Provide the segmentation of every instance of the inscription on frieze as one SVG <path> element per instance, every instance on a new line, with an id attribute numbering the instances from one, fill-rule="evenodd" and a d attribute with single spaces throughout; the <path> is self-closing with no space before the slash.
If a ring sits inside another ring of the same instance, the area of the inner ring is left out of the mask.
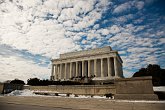
<path id="1" fill-rule="evenodd" d="M 76 52 L 72 52 L 61 54 L 60 53 L 60 58 L 67 58 L 80 56 L 84 56 L 85 54 L 85 56 L 90 55 L 88 56 L 95 54 L 108 53 L 113 50 L 111 48 L 110 46 L 106 47 L 100 48 L 95 49 L 82 51 Z"/>

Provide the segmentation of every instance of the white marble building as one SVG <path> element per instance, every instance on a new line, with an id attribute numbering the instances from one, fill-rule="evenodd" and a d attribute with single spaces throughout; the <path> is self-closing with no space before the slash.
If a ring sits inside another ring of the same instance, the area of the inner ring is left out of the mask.
<path id="1" fill-rule="evenodd" d="M 107 80 L 108 79 L 120 78 L 123 77 L 122 62 L 123 64 L 122 60 L 117 51 L 112 50 L 111 47 L 107 46 L 109 47 L 97 48 L 95 49 L 82 51 L 65 53 L 66 54 L 60 54 L 60 58 L 58 59 L 52 59 L 52 67 L 51 80 L 68 80 L 73 77 L 81 77 L 85 76 L 86 77 L 95 76 L 95 78 L 99 78 Z"/>

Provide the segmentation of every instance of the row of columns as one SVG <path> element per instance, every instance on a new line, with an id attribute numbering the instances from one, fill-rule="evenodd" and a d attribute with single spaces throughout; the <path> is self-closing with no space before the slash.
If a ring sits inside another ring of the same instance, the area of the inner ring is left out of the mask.
<path id="1" fill-rule="evenodd" d="M 80 76 L 86 76 L 90 77 L 91 75 L 91 62 L 92 60 L 94 61 L 94 65 L 93 74 L 94 75 L 97 77 L 99 76 L 101 77 L 105 77 L 112 78 L 112 76 L 118 77 L 122 77 L 120 75 L 121 71 L 120 71 L 122 67 L 119 68 L 119 62 L 118 62 L 116 57 L 108 57 L 108 58 L 94 59 L 73 62 L 57 64 L 52 65 L 52 77 L 54 77 L 50 79 L 55 80 L 63 79 L 65 80 L 73 77 L 73 69 L 74 71 L 74 75 L 75 75 L 74 77 Z M 105 76 L 104 68 L 103 64 L 104 66 L 104 60 L 106 59 L 107 61 L 106 60 L 107 70 L 107 75 Z M 100 60 L 100 75 L 98 75 L 98 71 L 97 71 L 98 69 L 96 68 L 99 68 L 97 64 L 98 62 L 96 61 Z M 64 65 L 65 65 L 64 68 L 64 73 L 62 72 L 63 66 Z M 87 65 L 84 64 L 87 63 Z M 75 64 L 75 66 L 72 65 Z M 70 69 L 69 70 L 69 71 L 66 70 Z M 69 78 L 66 77 L 69 76 Z M 63 78 L 62 76 L 63 74 Z M 86 65 L 86 68 L 85 67 Z M 86 70 L 86 73 L 85 71 Z M 80 74 L 81 72 L 81 75 Z"/>

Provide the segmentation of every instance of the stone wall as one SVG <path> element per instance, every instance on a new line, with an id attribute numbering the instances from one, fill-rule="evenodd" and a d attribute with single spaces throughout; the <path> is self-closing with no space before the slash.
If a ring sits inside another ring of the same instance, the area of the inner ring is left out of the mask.
<path id="1" fill-rule="evenodd" d="M 116 90 L 114 85 L 77 85 L 65 86 L 59 85 L 55 85 L 53 86 L 24 86 L 24 89 L 27 89 L 37 91 L 51 91 L 63 93 L 70 93 L 78 95 L 97 95 L 104 96 L 106 94 L 110 94 L 108 93 L 115 94 L 116 94 Z"/>

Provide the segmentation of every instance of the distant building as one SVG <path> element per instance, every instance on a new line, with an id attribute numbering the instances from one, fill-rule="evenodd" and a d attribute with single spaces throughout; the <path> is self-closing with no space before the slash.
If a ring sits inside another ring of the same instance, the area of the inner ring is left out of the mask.
<path id="1" fill-rule="evenodd" d="M 4 94 L 9 93 L 15 90 L 22 90 L 24 85 L 22 84 L 11 84 L 7 82 L 3 83 L 0 83 L 0 94 Z"/>
<path id="2" fill-rule="evenodd" d="M 60 58 L 58 59 L 52 59 L 52 71 L 50 79 L 53 80 L 68 80 L 74 77 L 89 77 L 93 76 L 96 78 L 100 78 L 104 80 L 105 80 L 124 77 L 123 76 L 122 64 L 123 62 L 117 51 L 112 50 L 111 47 L 107 46 L 109 47 L 97 48 L 95 49 L 82 51 L 65 53 L 66 54 L 60 54 Z"/>

